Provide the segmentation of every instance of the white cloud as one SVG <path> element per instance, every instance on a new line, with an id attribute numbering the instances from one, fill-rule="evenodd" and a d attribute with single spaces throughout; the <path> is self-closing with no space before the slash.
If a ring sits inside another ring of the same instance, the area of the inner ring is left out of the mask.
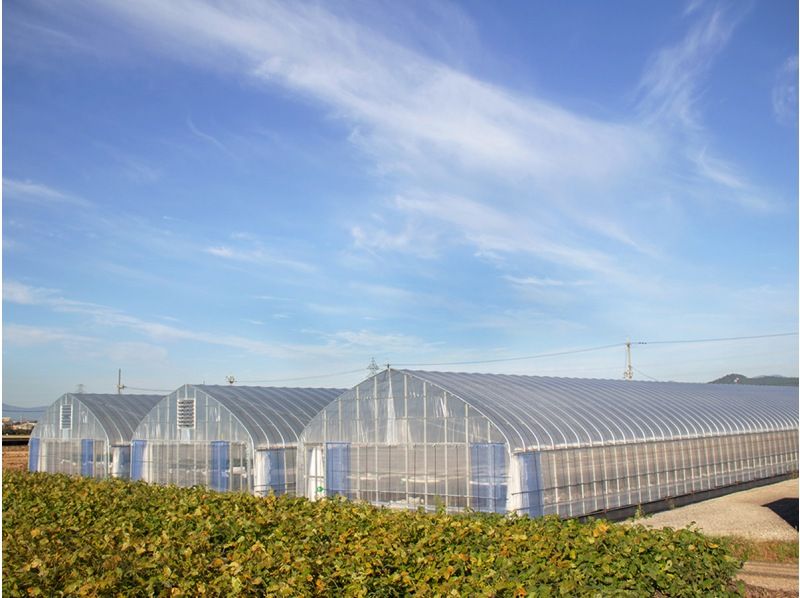
<path id="1" fill-rule="evenodd" d="M 64 204 L 82 207 L 89 207 L 91 203 L 82 198 L 66 193 L 45 185 L 28 181 L 22 181 L 3 178 L 3 194 L 5 198 L 38 203 L 53 204 Z"/>
<path id="2" fill-rule="evenodd" d="M 205 252 L 219 258 L 246 263 L 266 265 L 281 267 L 295 270 L 303 272 L 311 272 L 316 269 L 313 265 L 297 260 L 285 258 L 274 254 L 260 245 L 244 248 L 236 248 L 226 245 L 219 245 L 205 248 Z"/>
<path id="3" fill-rule="evenodd" d="M 217 138 L 198 129 L 192 120 L 193 119 L 187 117 L 187 125 L 190 131 L 198 138 L 211 144 L 227 155 L 232 158 L 236 158 L 236 156 Z"/>
<path id="4" fill-rule="evenodd" d="M 582 286 L 589 284 L 587 281 L 566 281 L 554 279 L 546 277 L 526 276 L 528 277 L 517 277 L 508 275 L 503 278 L 517 285 L 527 286 L 544 287 Z"/>
<path id="5" fill-rule="evenodd" d="M 413 52 L 353 22 L 338 17 L 321 7 L 279 2 L 241 2 L 220 6 L 199 2 L 142 2 L 108 5 L 109 9 L 142 26 L 151 43 L 163 46 L 168 53 L 248 75 L 271 85 L 279 85 L 326 105 L 334 117 L 347 121 L 353 128 L 353 138 L 385 167 L 413 165 L 415 169 L 429 170 L 429 166 L 467 169 L 495 177 L 605 177 L 635 165 L 652 142 L 645 131 L 624 123 L 605 122 L 572 113 L 541 98 L 519 96 Z M 215 139 L 205 134 L 198 135 L 213 143 Z"/>
<path id="6" fill-rule="evenodd" d="M 791 56 L 785 60 L 778 71 L 772 93 L 772 102 L 773 110 L 776 120 L 782 124 L 791 126 L 797 124 L 798 120 L 798 56 Z"/>
<path id="7" fill-rule="evenodd" d="M 3 326 L 3 338 L 5 343 L 20 346 L 32 346 L 55 343 L 63 344 L 71 347 L 93 345 L 98 340 L 84 335 L 80 335 L 58 328 L 33 326 L 8 323 Z"/>
<path id="8" fill-rule="evenodd" d="M 642 95 L 640 107 L 647 120 L 674 122 L 694 130 L 700 126 L 697 106 L 700 82 L 709 69 L 716 55 L 725 47 L 733 32 L 737 21 L 721 8 L 715 7 L 699 17 L 683 39 L 676 44 L 660 50 L 651 60 L 640 83 L 639 91 Z M 695 3 L 694 9 L 688 12 L 695 13 L 700 7 L 699 3 Z"/>
<path id="9" fill-rule="evenodd" d="M 126 314 L 122 311 L 106 306 L 67 299 L 59 296 L 55 290 L 32 287 L 16 281 L 9 281 L 4 284 L 4 300 L 14 303 L 41 306 L 59 313 L 71 313 L 88 317 L 93 326 L 101 328 L 122 328 L 159 342 L 194 342 L 242 350 L 248 353 L 276 358 L 323 357 L 340 357 L 342 346 L 289 344 L 249 338 L 236 335 L 186 329 L 147 320 Z M 79 339 L 90 340 L 79 335 L 59 330 L 14 328 L 14 323 L 6 326 L 11 328 L 11 339 L 18 343 L 25 342 L 22 333 L 29 332 L 28 336 L 37 342 L 51 342 L 59 340 Z"/>

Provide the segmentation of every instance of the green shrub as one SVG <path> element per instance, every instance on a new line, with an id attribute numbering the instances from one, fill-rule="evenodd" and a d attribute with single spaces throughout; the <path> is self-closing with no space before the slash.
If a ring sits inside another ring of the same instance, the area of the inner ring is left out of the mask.
<path id="1" fill-rule="evenodd" d="M 722 546 L 692 530 L 650 530 L 640 526 L 621 526 L 598 520 L 585 523 L 549 517 L 538 519 L 475 514 L 454 515 L 388 510 L 337 499 L 314 502 L 292 497 L 261 498 L 240 494 L 217 493 L 203 488 L 182 489 L 119 481 L 100 481 L 56 475 L 7 472 L 3 477 L 3 592 L 5 596 L 396 596 L 415 595 L 438 596 L 716 596 L 739 595 L 730 582 L 740 565 Z"/>

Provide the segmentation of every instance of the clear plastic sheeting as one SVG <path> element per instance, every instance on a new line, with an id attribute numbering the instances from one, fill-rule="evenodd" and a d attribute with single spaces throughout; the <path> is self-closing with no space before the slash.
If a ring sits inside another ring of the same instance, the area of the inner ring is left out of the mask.
<path id="1" fill-rule="evenodd" d="M 82 394 L 65 394 L 52 404 L 31 432 L 38 449 L 35 458 L 29 459 L 29 470 L 70 474 L 102 478 L 110 476 L 128 477 L 128 469 L 119 463 L 127 457 L 113 447 L 129 445 L 134 429 L 145 415 L 162 398 L 156 395 Z"/>
<path id="2" fill-rule="evenodd" d="M 570 379 L 386 370 L 345 392 L 310 421 L 301 438 L 298 453 L 297 482 L 309 498 L 337 495 L 391 507 L 504 512 L 514 511 L 532 516 L 555 513 L 564 516 L 579 516 L 797 472 L 797 388 Z"/>
<path id="3" fill-rule="evenodd" d="M 296 493 L 296 446 L 299 433 L 316 413 L 344 391 L 337 389 L 319 389 L 196 385 L 185 385 L 161 400 L 141 422 L 134 433 L 131 457 L 132 477 L 154 483 L 184 486 L 203 485 L 217 490 L 254 492 L 258 495 Z"/>

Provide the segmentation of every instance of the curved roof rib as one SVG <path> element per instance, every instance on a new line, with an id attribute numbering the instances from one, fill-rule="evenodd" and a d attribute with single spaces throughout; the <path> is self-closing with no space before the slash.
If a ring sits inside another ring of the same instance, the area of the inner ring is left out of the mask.
<path id="1" fill-rule="evenodd" d="M 107 433 L 109 444 L 113 445 L 130 443 L 135 429 L 148 412 L 164 397 L 160 395 L 101 394 L 74 394 L 68 393 L 63 397 L 71 397 L 73 401 L 83 404 L 92 414 Z"/>
<path id="2" fill-rule="evenodd" d="M 313 417 L 345 391 L 341 389 L 317 388 L 293 388 L 204 385 L 187 385 L 212 397 L 237 418 L 250 435 L 255 446 L 292 444 L 296 443 L 301 432 Z"/>
<path id="3" fill-rule="evenodd" d="M 798 388 L 782 387 L 543 377 L 534 376 L 394 370 L 437 386 L 467 403 L 489 418 L 511 443 L 510 450 L 548 449 L 782 430 L 798 429 Z"/>

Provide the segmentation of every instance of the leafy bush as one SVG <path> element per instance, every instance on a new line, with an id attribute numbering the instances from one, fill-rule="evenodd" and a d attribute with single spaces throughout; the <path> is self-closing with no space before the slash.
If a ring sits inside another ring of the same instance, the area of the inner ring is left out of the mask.
<path id="1" fill-rule="evenodd" d="M 621 526 L 598 520 L 585 523 L 551 517 L 540 519 L 473 514 L 453 515 L 387 510 L 337 499 L 314 502 L 292 497 L 257 498 L 249 495 L 216 493 L 203 488 L 182 489 L 119 481 L 100 481 L 56 475 L 8 472 L 3 475 L 3 595 L 7 596 L 371 596 L 574 596 L 578 595 L 679 596 L 738 595 L 730 581 L 740 565 L 723 547 L 692 530 L 650 530 L 640 526 Z"/>

